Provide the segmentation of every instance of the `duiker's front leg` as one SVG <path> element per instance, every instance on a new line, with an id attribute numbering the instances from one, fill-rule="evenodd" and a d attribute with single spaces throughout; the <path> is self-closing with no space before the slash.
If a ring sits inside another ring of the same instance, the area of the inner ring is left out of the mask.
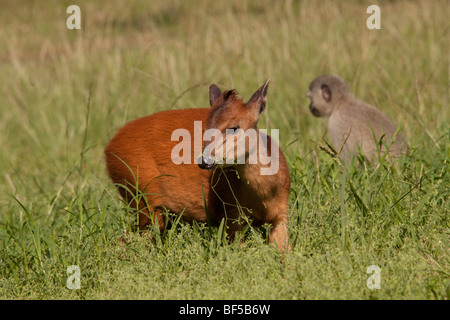
<path id="1" fill-rule="evenodd" d="M 280 221 L 272 224 L 273 227 L 270 232 L 269 237 L 269 242 L 271 243 L 275 243 L 280 251 L 285 252 L 291 251 L 291 247 L 289 239 L 288 226 L 287 219 L 284 219 Z"/>
<path id="2" fill-rule="evenodd" d="M 233 215 L 231 218 L 230 216 L 226 218 L 226 223 L 227 231 L 226 229 L 227 236 L 230 242 L 232 242 L 235 240 L 236 234 L 242 230 L 245 222 L 241 219 L 238 218 Z"/>

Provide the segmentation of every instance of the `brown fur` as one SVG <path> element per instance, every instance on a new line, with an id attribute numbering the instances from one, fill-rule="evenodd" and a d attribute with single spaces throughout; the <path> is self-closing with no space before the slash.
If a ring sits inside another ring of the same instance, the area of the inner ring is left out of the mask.
<path id="1" fill-rule="evenodd" d="M 254 110 L 264 110 L 268 83 L 257 91 L 259 99 L 252 99 L 245 105 L 234 90 L 222 93 L 214 84 L 210 88 L 210 100 L 212 108 L 189 109 L 164 111 L 132 121 L 120 129 L 105 149 L 106 164 L 111 179 L 117 184 L 133 186 L 137 183 L 129 169 L 130 167 L 137 178 L 139 191 L 146 193 L 149 206 L 149 211 L 142 203 L 138 205 L 133 199 L 133 195 L 119 185 L 120 195 L 134 207 L 139 206 L 139 225 L 141 229 L 154 222 L 151 217 L 156 218 L 160 228 L 164 228 L 164 221 L 161 212 L 164 207 L 177 215 L 183 212 L 182 218 L 189 222 L 195 221 L 207 222 L 202 193 L 202 185 L 207 202 L 207 210 L 211 223 L 218 225 L 222 218 L 226 218 L 228 235 L 233 239 L 235 232 L 243 228 L 244 215 L 253 221 L 253 225 L 258 226 L 268 223 L 272 225 L 269 240 L 277 244 L 281 250 L 290 248 L 287 226 L 288 218 L 288 201 L 290 182 L 288 169 L 283 153 L 279 150 L 279 171 L 274 175 L 260 175 L 261 164 L 240 164 L 229 166 L 215 166 L 213 170 L 201 169 L 196 163 L 198 155 L 194 154 L 194 121 L 202 121 L 202 129 L 215 128 L 224 131 L 223 125 L 239 121 L 242 129 L 246 126 L 255 128 L 260 113 Z M 191 154 L 192 164 L 175 165 L 171 159 L 171 149 L 180 142 L 170 140 L 173 130 L 183 128 L 189 131 L 192 139 Z M 273 141 L 268 137 L 268 150 Z"/>

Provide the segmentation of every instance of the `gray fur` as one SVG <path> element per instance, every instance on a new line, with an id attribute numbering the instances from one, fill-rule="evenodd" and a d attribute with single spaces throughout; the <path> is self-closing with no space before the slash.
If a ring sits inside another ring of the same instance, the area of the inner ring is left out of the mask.
<path id="1" fill-rule="evenodd" d="M 336 151 L 341 151 L 340 156 L 344 161 L 348 161 L 362 150 L 365 156 L 374 163 L 378 163 L 377 143 L 382 139 L 381 156 L 383 156 L 388 149 L 390 158 L 395 158 L 407 151 L 407 145 L 403 136 L 400 132 L 397 132 L 397 125 L 376 107 L 359 100 L 351 94 L 345 81 L 341 78 L 334 76 L 326 75 L 316 78 L 310 85 L 310 90 L 306 96 L 311 99 L 310 109 L 314 116 L 328 119 L 328 131 L 334 147 Z"/>

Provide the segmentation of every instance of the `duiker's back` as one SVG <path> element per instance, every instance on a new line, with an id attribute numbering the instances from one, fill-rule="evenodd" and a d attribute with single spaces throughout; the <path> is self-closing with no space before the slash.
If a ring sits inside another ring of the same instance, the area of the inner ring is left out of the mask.
<path id="1" fill-rule="evenodd" d="M 182 215 L 185 220 L 207 221 L 206 211 L 212 224 L 217 224 L 226 221 L 228 236 L 232 239 L 235 233 L 243 229 L 244 223 L 250 220 L 255 225 L 271 224 L 272 228 L 269 235 L 269 240 L 276 243 L 281 250 L 290 249 L 287 225 L 288 221 L 288 203 L 290 184 L 289 172 L 284 156 L 276 143 L 267 136 L 263 139 L 256 139 L 258 146 L 245 143 L 247 133 L 251 132 L 258 133 L 257 125 L 260 115 L 265 108 L 269 80 L 258 89 L 247 103 L 237 97 L 237 92 L 233 90 L 223 92 L 215 85 L 210 85 L 210 109 L 191 109 L 162 112 L 130 122 L 117 133 L 105 150 L 106 160 L 109 173 L 113 181 L 118 184 L 122 197 L 139 210 L 139 228 L 158 222 L 161 231 L 164 226 L 163 212 L 166 208 L 173 213 Z M 257 149 L 257 160 L 253 164 L 248 157 L 253 153 Z M 180 164 L 179 158 L 185 159 L 186 153 L 190 156 L 187 160 L 188 164 Z M 144 192 L 143 201 L 138 202 L 135 195 Z M 206 129 L 205 134 L 196 128 L 196 124 Z M 268 146 L 260 146 L 258 141 L 266 141 Z M 240 161 L 240 156 L 244 156 L 245 161 Z M 178 148 L 181 143 L 184 147 Z"/>
<path id="2" fill-rule="evenodd" d="M 112 179 L 116 184 L 125 185 L 134 192 L 133 188 L 137 183 L 140 191 L 146 193 L 151 209 L 157 207 L 165 207 L 173 212 L 180 213 L 184 210 L 183 217 L 188 220 L 206 221 L 206 217 L 202 197 L 202 183 L 206 197 L 209 189 L 210 172 L 199 168 L 196 160 L 198 156 L 194 154 L 194 124 L 197 120 L 204 124 L 209 111 L 207 108 L 171 110 L 161 112 L 132 121 L 120 129 L 105 149 L 107 168 Z M 172 158 L 172 149 L 181 141 L 172 141 L 172 133 L 178 129 L 184 129 L 188 131 L 191 139 L 191 145 L 190 164 L 175 164 Z M 119 186 L 119 190 L 126 201 L 131 201 L 133 196 L 123 188 Z"/>

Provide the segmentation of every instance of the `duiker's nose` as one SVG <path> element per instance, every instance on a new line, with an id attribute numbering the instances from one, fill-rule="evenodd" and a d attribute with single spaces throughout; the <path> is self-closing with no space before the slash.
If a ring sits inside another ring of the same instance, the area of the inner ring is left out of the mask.
<path id="1" fill-rule="evenodd" d="M 212 169 L 210 168 L 214 167 L 214 158 L 213 158 L 209 156 L 201 156 L 201 161 L 199 161 L 199 164 L 198 164 L 201 169 Z"/>

